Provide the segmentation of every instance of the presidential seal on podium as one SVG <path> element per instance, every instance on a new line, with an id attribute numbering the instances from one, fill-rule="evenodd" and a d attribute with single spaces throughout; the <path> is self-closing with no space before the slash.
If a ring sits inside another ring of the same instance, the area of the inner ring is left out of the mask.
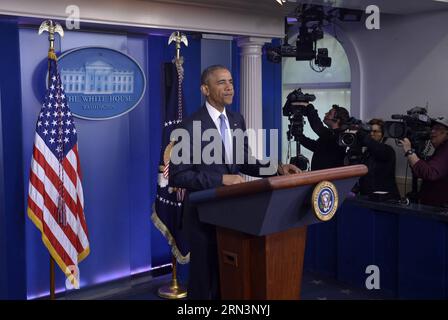
<path id="1" fill-rule="evenodd" d="M 335 214 L 338 207 L 338 201 L 339 199 L 337 190 L 335 186 L 332 182 L 326 181 L 322 181 L 316 185 L 313 191 L 312 198 L 312 207 L 315 215 L 319 220 L 324 221 L 329 221 Z"/>

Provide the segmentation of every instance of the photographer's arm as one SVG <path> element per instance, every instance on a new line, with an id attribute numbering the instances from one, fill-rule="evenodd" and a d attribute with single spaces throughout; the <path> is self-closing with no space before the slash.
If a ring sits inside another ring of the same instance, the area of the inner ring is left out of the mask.
<path id="1" fill-rule="evenodd" d="M 376 160 L 383 162 L 392 161 L 390 160 L 394 158 L 395 154 L 393 149 L 384 143 L 379 142 L 371 138 L 369 134 L 363 130 L 359 130 L 357 134 L 360 140 L 364 146 L 368 148 L 369 151 L 373 156 Z"/>
<path id="2" fill-rule="evenodd" d="M 325 126 L 319 117 L 317 110 L 316 110 L 312 104 L 308 104 L 305 108 L 306 110 L 305 114 L 307 117 L 310 125 L 313 131 L 320 137 L 325 137 L 331 135 L 331 130 Z"/>
<path id="3" fill-rule="evenodd" d="M 405 140 L 400 140 L 400 142 L 402 145 L 405 155 L 409 153 L 409 155 L 406 156 L 409 163 L 412 169 L 413 167 L 413 170 L 415 165 L 418 161 L 419 163 L 420 158 L 417 156 L 415 152 L 411 153 L 410 152 L 411 149 L 412 151 L 412 148 L 410 140 L 407 138 L 403 139 Z"/>
<path id="4" fill-rule="evenodd" d="M 448 149 L 445 149 L 440 152 L 434 155 L 431 159 L 426 161 L 421 159 L 414 153 L 407 156 L 409 162 L 416 177 L 421 178 L 425 180 L 434 181 L 440 179 L 448 174 Z M 406 137 L 402 142 L 404 151 L 411 150 L 411 143 Z"/>
<path id="5" fill-rule="evenodd" d="M 299 141 L 302 146 L 309 150 L 313 152 L 315 152 L 315 151 L 317 147 L 317 141 L 307 137 L 305 135 L 301 135 L 300 137 L 299 135 Z"/>

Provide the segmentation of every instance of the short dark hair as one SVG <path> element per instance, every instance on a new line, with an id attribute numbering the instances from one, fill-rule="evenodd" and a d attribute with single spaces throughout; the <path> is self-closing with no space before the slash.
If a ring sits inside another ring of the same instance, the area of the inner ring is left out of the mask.
<path id="1" fill-rule="evenodd" d="M 349 120 L 350 116 L 348 110 L 343 107 L 338 106 L 340 105 L 335 104 L 333 106 L 332 104 L 332 109 L 336 110 L 335 111 L 335 115 L 334 118 L 338 120 L 340 120 L 340 125 L 342 125 L 346 123 Z"/>
<path id="2" fill-rule="evenodd" d="M 222 65 L 216 64 L 217 65 L 212 65 L 203 70 L 202 74 L 201 75 L 201 85 L 206 85 L 210 76 L 214 71 L 222 69 L 226 70 L 230 70 L 228 68 Z"/>
<path id="3" fill-rule="evenodd" d="M 370 126 L 377 125 L 380 127 L 382 133 L 384 133 L 384 121 L 382 119 L 376 118 L 372 118 L 374 119 L 371 119 L 368 123 Z"/>

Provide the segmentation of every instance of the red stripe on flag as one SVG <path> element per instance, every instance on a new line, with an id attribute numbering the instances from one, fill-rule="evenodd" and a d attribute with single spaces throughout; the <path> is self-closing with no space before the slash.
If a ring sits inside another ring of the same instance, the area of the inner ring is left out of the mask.
<path id="1" fill-rule="evenodd" d="M 74 263 L 63 247 L 61 245 L 59 241 L 53 234 L 51 230 L 43 219 L 39 220 L 42 224 L 42 232 L 47 238 L 57 254 L 65 264 L 67 266 L 74 265 Z M 43 213 L 42 210 L 35 204 L 33 200 L 29 197 L 28 199 L 28 203 L 29 207 L 33 212 L 36 216 L 41 215 L 42 217 Z"/>
<path id="2" fill-rule="evenodd" d="M 47 163 L 42 153 L 36 148 L 35 147 L 35 151 L 33 155 L 38 164 L 43 168 L 47 177 L 52 183 L 55 188 L 55 189 L 59 191 L 59 185 L 61 182 L 58 175 L 54 171 L 52 167 Z M 67 205 L 70 209 L 70 210 L 74 214 L 78 212 L 76 203 L 64 185 L 64 199 Z"/>
<path id="3" fill-rule="evenodd" d="M 74 185 L 76 188 L 77 182 L 77 174 L 75 170 L 68 159 L 66 158 L 64 158 L 62 163 L 65 172 L 70 179 L 71 181 Z"/>
<path id="4" fill-rule="evenodd" d="M 51 182 L 57 191 L 60 181 L 58 175 L 54 172 L 53 168 L 47 163 L 42 153 L 36 147 L 34 151 L 34 158 L 44 170 L 47 177 Z M 79 199 L 77 193 L 76 194 L 78 204 L 75 202 L 64 186 L 64 199 L 68 207 L 75 217 L 79 216 L 80 220 L 84 220 L 83 209 L 79 210 L 78 203 L 80 207 Z M 81 227 L 82 227 L 85 234 L 87 235 L 87 228 L 86 223 L 81 223 Z"/>
<path id="5" fill-rule="evenodd" d="M 30 177 L 30 181 L 35 188 L 39 191 L 44 200 L 44 205 L 48 210 L 52 216 L 55 221 L 58 221 L 58 209 L 56 205 L 53 201 L 50 196 L 45 190 L 45 188 L 43 184 L 35 174 L 31 171 Z M 60 227 L 71 243 L 75 248 L 82 247 L 78 237 L 68 224 L 65 226 L 59 225 Z M 76 215 L 75 218 L 76 220 Z"/>
<path id="6" fill-rule="evenodd" d="M 86 222 L 83 212 L 83 207 L 82 209 L 81 203 L 79 197 L 78 198 L 78 209 L 77 213 L 78 213 L 79 220 L 81 224 L 82 229 L 83 229 L 86 236 L 87 238 L 88 236 L 88 234 Z"/>

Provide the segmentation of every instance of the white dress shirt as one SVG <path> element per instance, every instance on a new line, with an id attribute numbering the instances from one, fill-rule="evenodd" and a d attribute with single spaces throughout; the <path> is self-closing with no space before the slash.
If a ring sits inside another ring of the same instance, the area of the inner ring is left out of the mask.
<path id="1" fill-rule="evenodd" d="M 225 120 L 227 128 L 226 132 L 226 136 L 228 140 L 229 144 L 231 150 L 225 150 L 227 155 L 229 159 L 232 159 L 233 153 L 233 142 L 230 124 L 226 113 L 226 109 L 221 113 L 215 108 L 206 101 L 205 104 L 208 112 L 218 130 L 221 136 L 220 127 L 221 121 L 219 117 L 222 113 L 225 117 Z"/>

